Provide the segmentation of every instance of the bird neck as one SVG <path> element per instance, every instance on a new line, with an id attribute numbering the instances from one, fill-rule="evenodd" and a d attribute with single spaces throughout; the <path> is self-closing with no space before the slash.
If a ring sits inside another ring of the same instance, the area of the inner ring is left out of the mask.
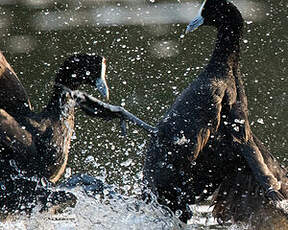
<path id="1" fill-rule="evenodd" d="M 46 121 L 50 128 L 51 132 L 46 131 L 46 145 L 48 142 L 52 149 L 54 145 L 58 147 L 53 151 L 49 152 L 54 153 L 50 155 L 48 152 L 49 160 L 49 164 L 47 161 L 46 164 L 47 169 L 45 175 L 50 181 L 54 183 L 59 180 L 59 179 L 64 172 L 67 163 L 70 144 L 73 133 L 74 127 L 74 121 L 75 101 L 72 97 L 70 92 L 69 92 L 59 85 L 55 84 L 51 99 L 46 108 L 43 112 L 44 118 L 42 121 L 42 123 Z"/>
<path id="2" fill-rule="evenodd" d="M 240 41 L 242 37 L 242 25 L 232 25 L 227 24 L 229 25 L 222 25 L 218 30 L 217 38 L 215 48 L 207 68 L 211 67 L 215 68 L 215 65 L 217 68 L 224 69 L 222 68 L 229 70 L 236 68 L 238 68 L 238 65 L 240 57 Z"/>
<path id="3" fill-rule="evenodd" d="M 47 112 L 57 119 L 61 118 L 62 119 L 67 119 L 71 116 L 74 116 L 75 101 L 72 97 L 71 93 L 65 89 L 65 88 L 58 84 L 56 84 L 55 83 L 53 92 L 49 102 L 46 108 L 45 112 Z"/>

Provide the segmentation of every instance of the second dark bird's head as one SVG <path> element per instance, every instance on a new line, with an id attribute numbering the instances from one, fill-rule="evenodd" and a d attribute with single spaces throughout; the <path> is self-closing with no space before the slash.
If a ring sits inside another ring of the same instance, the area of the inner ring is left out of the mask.
<path id="1" fill-rule="evenodd" d="M 218 29 L 224 26 L 233 26 L 242 28 L 243 24 L 243 19 L 240 12 L 239 11 L 232 3 L 226 0 L 204 0 L 199 10 L 198 14 L 190 23 L 187 27 L 186 32 L 186 33 L 191 32 L 192 32 L 202 25 L 213 26 L 217 28 Z"/>
<path id="2" fill-rule="evenodd" d="M 57 75 L 55 80 L 55 84 L 59 84 L 64 86 L 73 90 L 77 89 L 80 85 L 84 84 L 88 84 L 96 87 L 103 97 L 109 99 L 109 90 L 106 81 L 106 59 L 101 56 L 89 54 L 75 54 L 66 59 L 63 64 L 60 68 Z"/>

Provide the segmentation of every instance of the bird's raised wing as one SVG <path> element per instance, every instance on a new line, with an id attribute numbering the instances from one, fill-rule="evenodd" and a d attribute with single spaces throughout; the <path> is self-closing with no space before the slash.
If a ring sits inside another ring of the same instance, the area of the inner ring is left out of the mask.
<path id="1" fill-rule="evenodd" d="M 0 108 L 5 110 L 13 116 L 17 114 L 22 114 L 28 111 L 31 111 L 31 105 L 26 91 L 18 78 L 16 74 L 1 52 L 0 53 L 0 98 L 1 96 L 0 104 Z"/>

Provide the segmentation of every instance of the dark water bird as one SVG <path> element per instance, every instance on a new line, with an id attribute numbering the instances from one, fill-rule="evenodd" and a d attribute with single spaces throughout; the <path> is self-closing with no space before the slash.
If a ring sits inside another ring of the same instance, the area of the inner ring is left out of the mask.
<path id="1" fill-rule="evenodd" d="M 5 65 L 1 65 L 1 74 L 0 81 L 5 85 L 1 85 L 1 90 L 8 93 L 4 97 L 11 96 L 12 100 L 6 99 L 0 102 L 0 116 L 0 212 L 2 217 L 12 212 L 22 210 L 29 209 L 29 203 L 33 203 L 35 198 L 34 195 L 38 195 L 43 200 L 52 196 L 59 196 L 62 200 L 60 193 L 45 192 L 45 188 L 51 183 L 57 182 L 63 173 L 67 163 L 69 149 L 74 127 L 74 112 L 76 103 L 73 95 L 73 91 L 67 91 L 66 87 L 72 90 L 76 90 L 81 84 L 89 84 L 96 87 L 103 96 L 109 98 L 109 93 L 105 78 L 106 63 L 105 58 L 97 55 L 77 54 L 66 59 L 64 63 L 60 68 L 56 76 L 52 94 L 47 106 L 42 112 L 36 113 L 31 110 L 29 99 L 23 87 L 12 71 L 8 68 L 2 69 Z M 17 111 L 13 110 L 17 107 Z"/>
<path id="2" fill-rule="evenodd" d="M 144 198 L 149 199 L 149 193 L 153 192 L 161 204 L 167 205 L 174 212 L 178 210 L 182 211 L 181 220 L 186 222 L 192 215 L 188 205 L 196 202 L 195 196 L 207 197 L 217 190 L 218 194 L 214 198 L 214 215 L 220 220 L 227 220 L 233 218 L 237 220 L 241 220 L 259 207 L 261 202 L 270 200 L 277 202 L 288 198 L 286 170 L 282 168 L 276 160 L 266 149 L 252 132 L 249 123 L 247 102 L 239 66 L 240 48 L 244 21 L 238 9 L 231 3 L 225 0 L 204 0 L 198 15 L 188 26 L 186 32 L 190 32 L 203 25 L 216 27 L 218 32 L 214 51 L 208 64 L 198 76 L 182 93 L 176 100 L 164 117 L 157 125 L 158 131 L 153 135 L 145 157 L 144 172 L 144 183 L 147 188 L 144 194 Z M 253 203 L 250 212 L 245 207 L 248 201 L 255 200 L 253 194 L 262 194 L 258 201 Z"/>

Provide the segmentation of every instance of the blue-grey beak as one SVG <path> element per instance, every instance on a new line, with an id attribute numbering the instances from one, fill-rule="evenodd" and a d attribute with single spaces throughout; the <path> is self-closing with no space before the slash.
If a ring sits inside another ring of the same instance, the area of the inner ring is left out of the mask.
<path id="1" fill-rule="evenodd" d="M 199 15 L 193 19 L 189 24 L 186 29 L 185 33 L 187 34 L 187 33 L 195 31 L 196 29 L 204 23 L 204 18 L 200 15 Z"/>
<path id="2" fill-rule="evenodd" d="M 99 77 L 96 81 L 96 86 L 101 95 L 107 100 L 109 100 L 109 89 L 107 85 L 105 77 L 103 80 L 102 76 L 100 79 Z"/>
<path id="3" fill-rule="evenodd" d="M 106 60 L 103 56 L 101 70 L 101 74 L 100 79 L 99 77 L 96 81 L 96 86 L 101 95 L 105 98 L 107 99 L 105 100 L 109 100 L 109 90 L 106 80 Z"/>

